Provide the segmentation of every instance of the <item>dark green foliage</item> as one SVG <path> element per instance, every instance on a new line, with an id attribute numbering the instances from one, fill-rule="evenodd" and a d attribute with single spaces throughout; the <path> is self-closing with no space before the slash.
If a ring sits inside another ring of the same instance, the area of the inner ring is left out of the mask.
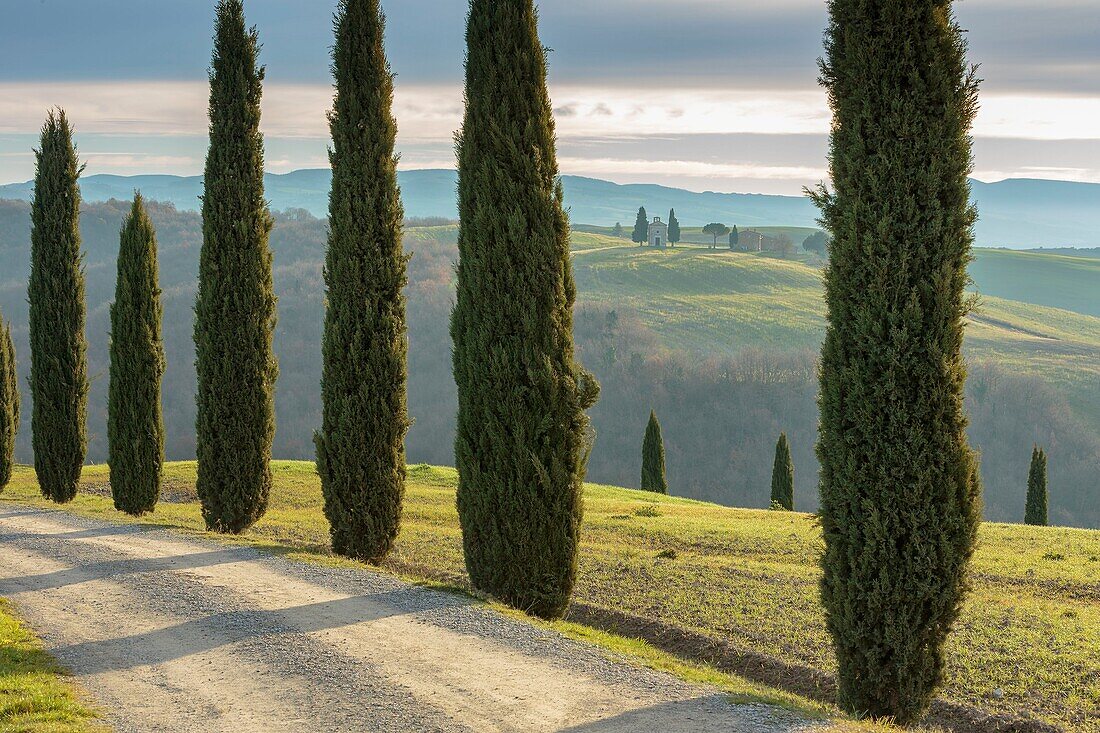
<path id="1" fill-rule="evenodd" d="M 649 228 L 648 216 L 644 207 L 641 207 L 638 212 L 632 235 L 632 241 L 643 245 L 648 242 L 648 226 Z"/>
<path id="2" fill-rule="evenodd" d="M 668 494 L 665 463 L 665 453 L 660 425 L 654 411 L 651 411 L 645 432 L 642 449 L 642 465 L 640 489 L 663 494 Z"/>
<path id="3" fill-rule="evenodd" d="M 703 227 L 703 232 L 712 236 L 713 240 L 712 248 L 716 248 L 718 239 L 719 237 L 723 237 L 732 232 L 727 226 L 721 223 L 710 223 Z"/>
<path id="4" fill-rule="evenodd" d="M 393 82 L 383 46 L 384 22 L 377 0 L 342 0 L 337 12 L 333 68 L 337 91 L 334 110 L 329 117 L 334 147 L 329 156 L 334 175 L 330 200 L 330 227 L 324 276 L 327 288 L 322 377 L 323 425 L 316 435 L 317 461 L 335 553 L 378 563 L 391 551 L 399 529 L 406 474 L 404 439 L 409 424 L 406 400 L 407 366 L 407 333 L 404 295 L 407 257 L 403 252 L 401 234 L 403 211 L 397 186 L 395 146 L 396 123 L 392 113 Z"/>
<path id="5" fill-rule="evenodd" d="M 1048 526 L 1048 520 L 1047 456 L 1044 449 L 1034 446 L 1029 472 L 1025 512 L 1025 524 L 1039 526 Z"/>
<path id="6" fill-rule="evenodd" d="M 624 235 L 624 230 L 620 222 L 616 222 L 611 232 L 611 236 L 616 238 L 620 238 Z"/>
<path id="7" fill-rule="evenodd" d="M 74 499 L 86 450 L 87 368 L 87 346 L 85 338 L 85 291 L 79 228 L 80 193 L 77 181 L 81 172 L 72 138 L 72 130 L 64 111 L 51 111 L 42 131 L 40 150 L 36 151 L 36 173 L 31 215 L 31 270 L 28 287 L 31 358 L 32 434 L 35 468 L 43 495 L 61 504 Z"/>
<path id="8" fill-rule="evenodd" d="M 980 469 L 967 441 L 963 394 L 966 372 L 961 353 L 964 316 L 970 304 L 964 294 L 975 213 L 969 202 L 970 128 L 976 110 L 977 84 L 965 59 L 966 46 L 948 0 L 831 0 L 822 76 L 834 115 L 830 157 L 833 192 L 821 189 L 813 194 L 832 239 L 831 261 L 825 273 L 827 328 L 822 354 L 820 403 L 821 519 L 824 535 L 822 598 L 838 658 L 839 703 L 849 712 L 911 724 L 923 715 L 943 678 L 945 641 L 963 601 L 967 564 L 973 552 L 980 514 Z"/>
<path id="9" fill-rule="evenodd" d="M 259 45 L 255 30 L 247 30 L 241 0 L 222 0 L 218 3 L 215 42 L 210 78 L 210 144 L 206 165 L 202 206 L 203 233 L 194 334 L 196 348 L 198 492 L 207 526 L 214 531 L 238 533 L 255 523 L 266 510 L 271 484 L 270 455 L 275 426 L 272 394 L 279 369 L 271 345 L 277 312 L 272 280 L 272 257 L 267 243 L 272 223 L 263 194 L 263 140 L 259 130 L 263 69 L 256 66 Z"/>
<path id="10" fill-rule="evenodd" d="M 817 231 L 805 239 L 802 246 L 807 251 L 816 253 L 823 256 L 827 254 L 829 241 L 828 235 L 822 231 Z"/>
<path id="11" fill-rule="evenodd" d="M 591 440 L 585 409 L 595 403 L 599 385 L 574 359 L 572 311 L 576 295 L 569 252 L 569 223 L 563 208 L 556 158 L 554 125 L 546 84 L 546 54 L 539 40 L 533 0 L 472 0 L 468 17 L 465 120 L 458 142 L 460 226 L 457 301 L 452 315 L 453 365 L 459 403 L 455 455 L 459 475 L 458 504 L 467 567 L 474 586 L 514 606 L 545 618 L 563 614 L 576 576 L 578 535 L 582 512 L 581 486 Z"/>
<path id="12" fill-rule="evenodd" d="M 0 491 L 6 486 L 11 478 L 14 461 L 15 439 L 19 428 L 20 412 L 20 398 L 16 373 L 16 356 L 9 325 L 0 313 Z"/>
<path id="13" fill-rule="evenodd" d="M 108 430 L 110 481 L 115 508 L 136 516 L 153 511 L 159 497 L 164 459 L 164 433 L 161 404 L 161 381 L 166 367 L 161 328 L 162 316 L 156 234 L 140 194 L 136 194 L 130 215 L 125 221 L 120 236 L 115 301 L 111 306 L 110 377 L 108 407 Z"/>
<path id="14" fill-rule="evenodd" d="M 771 489 L 771 505 L 790 511 L 794 511 L 794 469 L 789 444 L 786 433 L 782 433 L 776 445 L 772 474 Z"/>
<path id="15" fill-rule="evenodd" d="M 739 244 L 739 233 L 738 229 L 735 224 L 729 234 L 729 249 L 736 249 Z"/>
<path id="16" fill-rule="evenodd" d="M 674 209 L 670 210 L 668 229 L 668 240 L 670 244 L 675 244 L 681 242 L 681 232 L 680 225 L 676 217 Z"/>

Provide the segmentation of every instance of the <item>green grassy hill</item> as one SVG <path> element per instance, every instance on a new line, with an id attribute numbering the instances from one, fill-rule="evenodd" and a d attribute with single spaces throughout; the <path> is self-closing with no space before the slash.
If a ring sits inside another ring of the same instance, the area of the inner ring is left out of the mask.
<path id="1" fill-rule="evenodd" d="M 666 346 L 681 351 L 730 355 L 747 347 L 789 349 L 818 348 L 825 329 L 820 269 L 800 260 L 784 260 L 768 253 L 750 254 L 692 246 L 656 251 L 596 233 L 576 234 L 574 265 L 580 301 L 636 310 Z M 971 270 L 975 291 L 982 297 L 968 324 L 966 354 L 970 360 L 992 360 L 1019 373 L 1035 375 L 1064 391 L 1076 413 L 1100 436 L 1100 279 L 1100 259 L 978 249 Z"/>
<path id="2" fill-rule="evenodd" d="M 598 616 L 600 609 L 636 618 L 639 630 L 661 626 L 723 641 L 761 661 L 833 674 L 835 665 L 817 594 L 822 539 L 815 519 L 807 514 L 736 509 L 607 486 L 588 485 L 585 492 L 586 512 L 575 601 Z M 974 564 L 973 589 L 949 646 L 947 678 L 943 698 L 986 711 L 1043 719 L 1083 733 L 1100 733 L 1100 635 L 1100 531 L 1045 528 L 985 523 Z M 430 580 L 461 584 L 466 580 L 455 503 L 456 474 L 453 469 L 411 466 L 402 531 L 387 569 Z M 268 515 L 238 541 L 314 560 L 341 563 L 330 555 L 319 482 L 312 463 L 280 461 L 273 464 L 274 484 Z M 195 463 L 180 463 L 167 466 L 163 502 L 147 521 L 201 532 L 203 526 L 194 490 Z M 80 496 L 65 510 L 130 522 L 111 507 L 106 466 L 85 468 Z M 30 467 L 20 467 L 3 498 L 45 507 Z M 799 685 L 797 674 L 780 685 Z M 747 667 L 740 670 L 751 677 L 757 673 Z"/>

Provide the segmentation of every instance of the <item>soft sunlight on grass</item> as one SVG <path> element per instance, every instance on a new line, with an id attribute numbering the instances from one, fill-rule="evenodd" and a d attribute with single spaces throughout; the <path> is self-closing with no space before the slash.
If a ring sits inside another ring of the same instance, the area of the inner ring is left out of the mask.
<path id="1" fill-rule="evenodd" d="M 777 259 L 773 256 L 686 247 L 656 251 L 597 234 L 574 233 L 574 268 L 582 305 L 594 304 L 637 311 L 666 347 L 702 355 L 733 355 L 747 348 L 819 349 L 825 325 L 820 269 L 801 261 Z M 1038 376 L 1064 391 L 1075 414 L 1100 431 L 1100 319 L 1096 314 L 1095 278 L 1100 269 L 1095 259 L 977 249 L 974 270 L 982 301 L 968 324 L 965 352 L 968 359 L 994 362 L 1017 373 Z M 1044 305 L 998 297 L 1013 287 Z M 981 282 L 1001 278 L 985 292 Z"/>
<path id="2" fill-rule="evenodd" d="M 593 484 L 586 488 L 586 515 L 576 599 L 591 605 L 642 616 L 725 639 L 739 646 L 830 672 L 835 667 L 817 595 L 820 534 L 813 515 L 736 509 Z M 992 711 L 1037 717 L 1085 731 L 1100 730 L 1100 531 L 984 524 L 974 565 L 973 590 L 950 645 L 948 678 L 943 697 Z M 396 572 L 443 581 L 461 581 L 465 574 L 454 497 L 457 478 L 453 469 L 411 466 L 402 533 L 388 567 Z M 330 555 L 318 479 L 311 463 L 278 461 L 273 464 L 275 482 L 269 514 L 247 535 L 230 539 L 315 561 L 355 565 Z M 203 529 L 193 490 L 195 463 L 172 463 L 166 471 L 165 497 L 155 514 L 140 521 L 198 531 Z M 85 469 L 83 491 L 69 509 L 85 515 L 122 519 L 106 496 L 107 468 L 99 466 Z M 31 469 L 20 467 L 3 498 L 43 506 Z"/>
<path id="3" fill-rule="evenodd" d="M 45 653 L 37 640 L 14 616 L 6 601 L 0 600 L 0 733 L 87 733 L 106 730 L 98 723 L 96 714 L 86 705 L 81 696 L 64 677 L 64 671 Z"/>

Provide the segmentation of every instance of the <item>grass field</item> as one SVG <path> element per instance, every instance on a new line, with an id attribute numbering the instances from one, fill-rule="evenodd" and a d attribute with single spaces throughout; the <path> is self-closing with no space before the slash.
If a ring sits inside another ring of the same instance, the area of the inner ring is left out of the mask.
<path id="1" fill-rule="evenodd" d="M 665 345 L 675 350 L 703 355 L 732 355 L 747 347 L 773 349 L 818 349 L 823 338 L 825 313 L 819 268 L 800 260 L 784 260 L 768 254 L 750 254 L 694 247 L 655 251 L 599 234 L 576 233 L 574 267 L 580 302 L 637 311 Z M 977 250 L 971 273 L 981 300 L 969 323 L 965 348 L 968 359 L 992 360 L 1016 372 L 1038 376 L 1062 390 L 1076 414 L 1100 435 L 1100 259 L 996 250 Z"/>
<path id="2" fill-rule="evenodd" d="M 0 733 L 90 733 L 107 730 L 100 725 L 96 714 L 64 676 L 64 671 L 43 651 L 39 642 L 14 616 L 12 610 L 6 601 L 0 600 Z"/>
<path id="3" fill-rule="evenodd" d="M 605 486 L 588 486 L 580 572 L 575 598 L 587 604 L 654 619 L 782 659 L 831 673 L 834 663 L 817 598 L 819 531 L 811 515 L 734 509 Z M 997 712 L 1043 719 L 1079 732 L 1100 733 L 1100 531 L 1043 528 L 985 523 L 973 571 L 973 590 L 951 642 L 945 699 Z M 420 465 L 411 467 L 403 528 L 390 567 L 436 580 L 465 577 L 454 503 L 455 471 Z M 271 511 L 242 541 L 312 560 L 335 561 L 329 554 L 318 479 L 310 463 L 276 462 Z M 164 501 L 148 521 L 197 531 L 203 529 L 194 493 L 194 463 L 181 463 L 168 466 Z M 120 519 L 106 496 L 107 468 L 87 467 L 81 494 L 68 510 Z M 2 498 L 43 506 L 31 468 L 19 468 Z"/>

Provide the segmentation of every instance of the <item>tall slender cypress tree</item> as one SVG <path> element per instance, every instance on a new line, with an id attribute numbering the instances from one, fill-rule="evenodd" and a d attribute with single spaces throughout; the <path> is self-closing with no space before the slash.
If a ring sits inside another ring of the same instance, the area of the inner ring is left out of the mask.
<path id="1" fill-rule="evenodd" d="M 273 395 L 278 369 L 271 343 L 277 314 L 272 278 L 272 257 L 267 240 L 273 223 L 264 198 L 263 139 L 259 130 L 263 69 L 256 66 L 259 46 L 256 30 L 246 28 L 242 0 L 220 0 L 217 6 L 215 44 L 210 75 L 210 144 L 206 165 L 202 205 L 203 233 L 194 335 L 196 344 L 198 492 L 206 525 L 213 531 L 239 533 L 257 521 L 266 510 L 271 485 L 270 454 L 275 427 Z"/>
<path id="2" fill-rule="evenodd" d="M 776 448 L 773 466 L 771 489 L 771 503 L 773 507 L 777 506 L 788 511 L 794 511 L 794 469 L 788 440 L 785 433 L 781 433 Z"/>
<path id="3" fill-rule="evenodd" d="M 639 244 L 645 245 L 648 241 L 648 216 L 644 207 L 640 207 L 632 233 L 632 241 Z"/>
<path id="4" fill-rule="evenodd" d="M 32 205 L 31 270 L 28 288 L 31 360 L 32 438 L 36 474 L 43 495 L 61 504 L 74 499 L 86 451 L 86 413 L 88 389 L 85 329 L 85 290 L 79 227 L 80 193 L 77 180 L 82 171 L 73 143 L 71 127 L 63 110 L 51 111 L 42 131 L 40 149 L 36 151 L 36 173 Z"/>
<path id="5" fill-rule="evenodd" d="M 165 356 L 161 330 L 162 310 L 160 299 L 157 245 L 154 227 L 147 213 L 142 196 L 138 193 L 121 231 L 115 300 L 110 309 L 111 329 L 108 416 L 109 468 L 114 505 L 117 509 L 136 516 L 153 511 L 159 497 L 164 459 L 164 432 L 161 403 L 161 382 L 165 368 Z"/>
<path id="6" fill-rule="evenodd" d="M 342 0 L 337 13 L 333 68 L 336 82 L 335 108 L 329 118 L 334 147 L 330 153 L 333 180 L 330 198 L 330 230 L 325 272 L 328 302 L 323 343 L 323 426 L 316 436 L 317 460 L 335 552 L 374 563 L 382 560 L 391 550 L 399 528 L 406 473 L 404 443 L 408 422 L 406 400 L 407 350 L 404 290 L 407 258 L 402 249 L 401 230 L 403 211 L 397 186 L 395 146 L 396 123 L 392 113 L 393 83 L 383 44 L 384 20 L 377 0 Z"/>
<path id="7" fill-rule="evenodd" d="M 681 241 L 681 230 L 679 222 L 675 214 L 674 209 L 670 210 L 668 228 L 668 241 L 673 245 Z"/>
<path id="8" fill-rule="evenodd" d="M 660 425 L 654 411 L 652 409 L 644 435 L 642 451 L 642 464 L 640 488 L 646 491 L 664 494 L 668 494 L 668 488 L 666 474 L 664 445 Z"/>
<path id="9" fill-rule="evenodd" d="M 980 516 L 980 481 L 976 458 L 968 445 L 963 400 L 965 370 L 961 352 L 967 276 L 975 211 L 969 202 L 970 128 L 977 106 L 977 82 L 966 60 L 966 45 L 948 0 L 831 0 L 822 77 L 834 115 L 830 157 L 833 193 L 821 188 L 814 195 L 833 240 L 832 259 L 825 272 L 827 328 L 822 354 L 820 403 L 821 521 L 824 533 L 822 596 L 837 655 L 840 705 L 855 714 L 892 717 L 904 726 L 922 717 L 943 677 L 944 643 L 963 601 L 966 569 L 974 547 Z"/>
<path id="10" fill-rule="evenodd" d="M 1039 526 L 1048 526 L 1047 458 L 1044 450 L 1036 445 L 1033 449 L 1029 472 L 1025 512 L 1025 524 Z"/>
<path id="11" fill-rule="evenodd" d="M 569 254 L 569 224 L 562 201 L 551 107 L 546 87 L 546 57 L 537 32 L 537 17 L 532 0 L 472 0 L 468 14 L 465 119 L 458 141 L 460 225 L 457 300 L 452 317 L 453 361 L 459 401 L 455 457 L 459 472 L 458 503 L 467 567 L 474 586 L 542 618 L 562 615 L 575 580 L 582 508 L 581 491 L 591 427 L 584 411 L 596 401 L 599 385 L 574 359 L 572 311 L 576 295 Z"/>
<path id="12" fill-rule="evenodd" d="M 20 416 L 20 398 L 16 373 L 16 356 L 9 325 L 0 313 L 0 490 L 6 487 L 11 478 L 14 461 L 15 441 L 19 426 Z"/>

